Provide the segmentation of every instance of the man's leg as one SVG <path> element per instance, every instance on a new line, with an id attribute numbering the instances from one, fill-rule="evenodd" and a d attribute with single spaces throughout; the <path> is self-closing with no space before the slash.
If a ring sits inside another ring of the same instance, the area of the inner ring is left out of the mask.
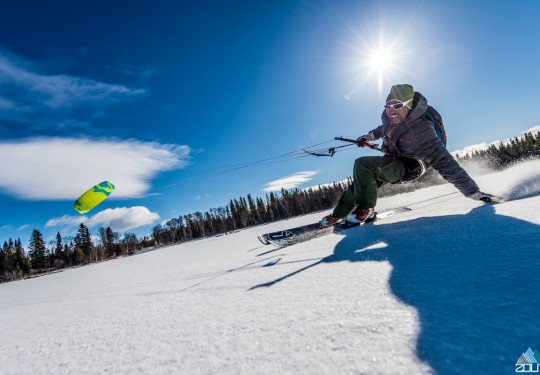
<path id="1" fill-rule="evenodd" d="M 377 189 L 387 183 L 394 183 L 399 182 L 405 172 L 405 167 L 402 161 L 395 158 L 383 156 L 384 157 L 361 157 L 355 161 L 353 178 L 354 178 L 352 191 L 354 192 L 356 206 L 362 208 L 375 208 L 377 200 Z"/>
<path id="2" fill-rule="evenodd" d="M 325 217 L 328 221 L 331 216 L 341 219 L 345 218 L 358 207 L 363 208 L 374 208 L 377 200 L 377 189 L 386 183 L 394 183 L 399 181 L 405 172 L 405 168 L 403 164 L 400 160 L 389 157 L 363 157 L 356 160 L 353 173 L 354 177 L 353 184 L 348 187 L 343 193 L 334 210 L 332 215 Z"/>
<path id="3" fill-rule="evenodd" d="M 333 215 L 338 218 L 342 219 L 346 217 L 353 211 L 356 206 L 356 200 L 354 192 L 354 184 L 351 184 L 343 193 L 336 206 L 333 211 Z"/>

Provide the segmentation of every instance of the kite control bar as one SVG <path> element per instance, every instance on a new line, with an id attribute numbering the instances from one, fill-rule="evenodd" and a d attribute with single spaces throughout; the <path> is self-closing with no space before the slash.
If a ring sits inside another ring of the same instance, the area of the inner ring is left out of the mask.
<path id="1" fill-rule="evenodd" d="M 327 151 L 321 150 L 310 151 L 305 149 L 301 150 L 307 153 L 314 156 L 328 156 L 332 157 L 336 152 L 336 150 L 342 148 L 350 146 L 351 145 L 341 145 L 343 146 L 331 147 Z M 355 144 L 360 147 L 366 147 L 383 152 L 381 148 L 378 147 L 378 145 L 367 142 L 360 142 L 357 140 L 340 137 L 335 137 L 335 141 L 336 140 L 347 142 Z"/>
<path id="2" fill-rule="evenodd" d="M 382 149 L 377 146 L 377 145 L 369 143 L 370 142 L 360 142 L 357 140 L 340 137 L 335 137 L 335 141 L 336 140 L 353 143 L 359 146 L 360 147 L 367 147 L 378 151 L 383 152 Z"/>

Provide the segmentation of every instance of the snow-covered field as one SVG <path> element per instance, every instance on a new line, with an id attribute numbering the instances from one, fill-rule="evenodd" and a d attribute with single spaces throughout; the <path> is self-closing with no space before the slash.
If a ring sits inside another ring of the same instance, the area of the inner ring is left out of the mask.
<path id="1" fill-rule="evenodd" d="M 274 374 L 507 374 L 515 372 L 515 363 L 527 347 L 540 348 L 540 161 L 531 161 L 500 173 L 477 178 L 482 190 L 514 199 L 495 206 L 486 206 L 460 195 L 448 184 L 380 200 L 378 209 L 408 205 L 414 210 L 348 231 L 343 235 L 332 234 L 283 249 L 260 245 L 257 234 L 317 221 L 321 213 L 245 230 L 237 233 L 151 251 L 139 255 L 65 271 L 38 278 L 0 285 L 0 374 Z"/>

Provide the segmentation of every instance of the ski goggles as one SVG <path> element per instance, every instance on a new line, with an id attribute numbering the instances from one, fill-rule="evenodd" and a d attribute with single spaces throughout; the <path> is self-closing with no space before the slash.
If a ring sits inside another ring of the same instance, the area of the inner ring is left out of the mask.
<path id="1" fill-rule="evenodd" d="M 398 101 L 398 103 L 384 105 L 385 110 L 389 110 L 391 109 L 398 110 L 404 107 L 405 106 L 411 109 L 411 107 L 408 103 L 413 101 L 413 99 L 408 99 L 410 100 L 404 101 L 406 102 Z M 395 99 L 392 101 L 396 101 Z"/>

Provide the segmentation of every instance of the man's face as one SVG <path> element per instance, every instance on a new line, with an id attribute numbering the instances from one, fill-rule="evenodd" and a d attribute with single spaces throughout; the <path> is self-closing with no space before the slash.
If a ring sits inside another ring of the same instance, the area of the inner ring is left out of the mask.
<path id="1" fill-rule="evenodd" d="M 385 104 L 386 113 L 389 117 L 391 125 L 395 126 L 400 124 L 405 121 L 406 118 L 411 110 L 408 106 L 411 102 L 406 102 L 404 103 L 398 100 L 392 100 Z"/>

